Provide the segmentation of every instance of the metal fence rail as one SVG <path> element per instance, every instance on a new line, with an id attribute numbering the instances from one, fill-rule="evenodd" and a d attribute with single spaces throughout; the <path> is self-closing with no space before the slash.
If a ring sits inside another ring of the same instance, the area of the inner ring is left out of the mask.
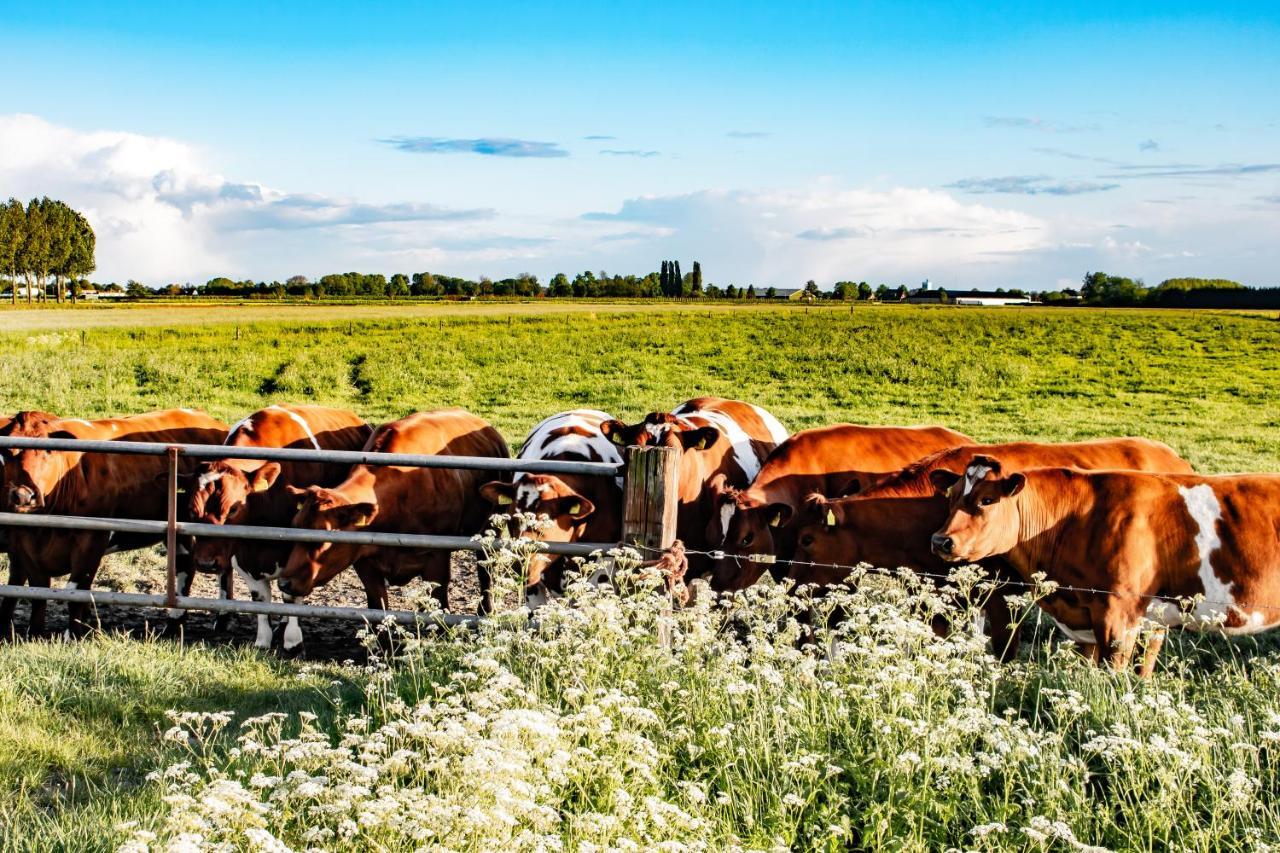
<path id="1" fill-rule="evenodd" d="M 6 598 L 267 615 L 327 618 L 373 623 L 390 618 L 401 624 L 435 623 L 450 625 L 473 624 L 482 617 L 465 614 L 424 614 L 408 611 L 306 605 L 178 596 L 176 580 L 177 536 L 307 543 L 329 542 L 420 549 L 482 552 L 484 545 L 470 537 L 369 531 L 339 531 L 242 525 L 218 525 L 178 521 L 178 458 L 317 462 L 427 468 L 448 468 L 513 473 L 574 474 L 622 478 L 626 464 L 462 456 L 144 442 L 15 437 L 0 437 L 0 448 L 155 456 L 168 458 L 168 519 L 128 519 L 0 512 L 0 527 L 133 533 L 163 537 L 167 547 L 167 592 L 161 595 L 0 585 L 0 598 Z M 615 547 L 618 543 L 540 543 L 541 550 L 556 555 L 583 557 Z"/>
<path id="2" fill-rule="evenodd" d="M 517 458 L 478 457 L 455 455 L 400 454 L 376 452 L 254 447 L 236 447 L 224 445 L 176 444 L 145 442 L 14 437 L 0 437 L 0 448 L 55 450 L 133 455 L 164 456 L 176 449 L 180 455 L 195 459 L 242 459 L 276 461 L 322 462 L 339 464 L 461 469 L 512 472 L 620 476 L 623 466 L 615 463 L 544 460 L 524 460 Z"/>

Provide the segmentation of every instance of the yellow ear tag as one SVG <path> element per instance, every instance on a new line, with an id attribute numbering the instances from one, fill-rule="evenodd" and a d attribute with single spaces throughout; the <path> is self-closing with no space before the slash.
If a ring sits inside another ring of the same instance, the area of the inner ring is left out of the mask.
<path id="1" fill-rule="evenodd" d="M 270 488 L 270 484 L 268 484 L 259 479 L 260 480 L 255 480 L 253 491 L 256 492 L 264 492 Z"/>
<path id="2" fill-rule="evenodd" d="M 569 508 L 568 513 L 571 516 L 577 516 L 581 509 L 581 503 L 576 502 Z"/>
<path id="3" fill-rule="evenodd" d="M 497 503 L 498 505 L 503 506 L 509 505 L 513 503 L 513 498 L 509 495 L 505 494 L 501 494 L 498 496 Z"/>
<path id="4" fill-rule="evenodd" d="M 371 520 L 370 516 L 364 515 L 366 516 L 362 516 L 356 521 L 354 526 L 359 527 L 365 527 L 369 525 Z"/>
<path id="5" fill-rule="evenodd" d="M 953 489 L 954 489 L 954 485 L 948 487 L 945 492 L 945 497 L 949 498 L 952 497 Z"/>
<path id="6" fill-rule="evenodd" d="M 771 518 L 769 522 L 769 526 L 774 527 L 779 527 L 781 520 L 781 512 L 774 514 Z"/>
<path id="7" fill-rule="evenodd" d="M 826 517 L 826 523 L 828 527 L 835 527 L 837 523 L 835 515 L 833 510 L 828 509 Z"/>
<path id="8" fill-rule="evenodd" d="M 700 439 L 697 445 L 697 450 L 705 450 L 707 446 L 707 440 L 705 437 Z"/>

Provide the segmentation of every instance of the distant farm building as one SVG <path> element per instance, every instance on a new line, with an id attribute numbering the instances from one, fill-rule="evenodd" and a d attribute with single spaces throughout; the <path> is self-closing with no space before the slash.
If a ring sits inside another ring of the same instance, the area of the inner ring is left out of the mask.
<path id="1" fill-rule="evenodd" d="M 1028 296 L 977 290 L 961 291 L 951 291 L 943 289 L 923 289 L 909 293 L 905 301 L 910 304 L 942 304 L 946 303 L 964 306 L 990 306 L 1027 305 L 1034 304 Z"/>

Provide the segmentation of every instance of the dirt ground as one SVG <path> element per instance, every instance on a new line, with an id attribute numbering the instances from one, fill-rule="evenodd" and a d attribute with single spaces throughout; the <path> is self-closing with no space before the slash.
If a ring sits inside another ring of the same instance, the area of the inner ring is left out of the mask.
<path id="1" fill-rule="evenodd" d="M 162 594 L 165 589 L 165 559 L 159 547 L 106 557 L 93 588 L 130 593 Z M 356 635 L 361 623 L 328 619 L 302 619 L 306 659 L 364 662 L 365 652 Z M 214 613 L 189 610 L 181 639 L 186 642 L 253 645 L 256 634 L 256 617 L 248 614 L 232 614 L 227 634 L 214 633 Z M 93 616 L 98 629 L 141 637 L 164 630 L 166 617 L 161 608 L 102 607 Z M 453 569 L 449 592 L 450 613 L 476 613 L 479 600 L 479 590 L 473 554 L 462 552 L 453 554 Z M 354 571 L 347 570 L 308 597 L 304 604 L 366 607 L 366 598 Z M 390 589 L 390 609 L 414 610 L 429 593 L 425 584 L 417 580 L 405 587 Z M 51 636 L 61 636 L 67 625 L 66 605 L 60 602 L 49 602 L 47 622 Z M 217 577 L 198 573 L 192 585 L 192 597 L 218 598 Z M 29 617 L 29 602 L 19 601 L 15 616 L 15 634 L 25 636 Z M 248 592 L 237 579 L 235 598 L 249 600 Z M 7 556 L 0 555 L 0 567 L 7 578 Z M 273 626 L 281 617 L 272 617 Z M 61 586 L 61 578 L 54 585 Z"/>

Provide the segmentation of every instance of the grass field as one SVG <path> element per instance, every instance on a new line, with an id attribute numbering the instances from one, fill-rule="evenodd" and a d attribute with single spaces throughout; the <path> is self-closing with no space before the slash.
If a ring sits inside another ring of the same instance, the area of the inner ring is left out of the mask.
<path id="1" fill-rule="evenodd" d="M 829 660 L 796 652 L 791 629 L 776 630 L 784 606 L 767 587 L 743 616 L 744 647 L 705 610 L 681 614 L 673 653 L 656 648 L 651 600 L 586 599 L 546 620 L 560 629 L 534 634 L 499 626 L 477 639 L 426 641 L 390 672 L 281 662 L 237 648 L 202 649 L 100 637 L 75 647 L 32 643 L 0 647 L 0 850 L 91 849 L 192 842 L 269 850 L 268 831 L 297 849 L 495 849 L 646 849 L 668 841 L 712 849 L 1127 849 L 1252 850 L 1280 844 L 1280 657 L 1271 641 L 1174 640 L 1150 684 L 1095 670 L 1040 643 L 1019 664 L 1001 669 L 964 636 L 938 641 L 914 617 L 928 596 L 859 591 L 845 651 Z M 794 430 L 835 421 L 947 424 L 984 440 L 1142 434 L 1169 442 L 1204 472 L 1280 469 L 1280 324 L 1274 315 L 1086 310 L 621 306 L 352 306 L 317 308 L 252 306 L 0 311 L 0 412 L 33 407 L 84 417 L 194 404 L 230 421 L 272 400 L 347 404 L 375 421 L 442 405 L 461 405 L 493 421 L 514 445 L 545 414 L 587 404 L 629 418 L 705 393 L 764 404 Z M 229 728 L 217 718 L 168 719 L 166 711 L 236 714 Z M 276 710 L 290 717 L 243 721 Z"/>

